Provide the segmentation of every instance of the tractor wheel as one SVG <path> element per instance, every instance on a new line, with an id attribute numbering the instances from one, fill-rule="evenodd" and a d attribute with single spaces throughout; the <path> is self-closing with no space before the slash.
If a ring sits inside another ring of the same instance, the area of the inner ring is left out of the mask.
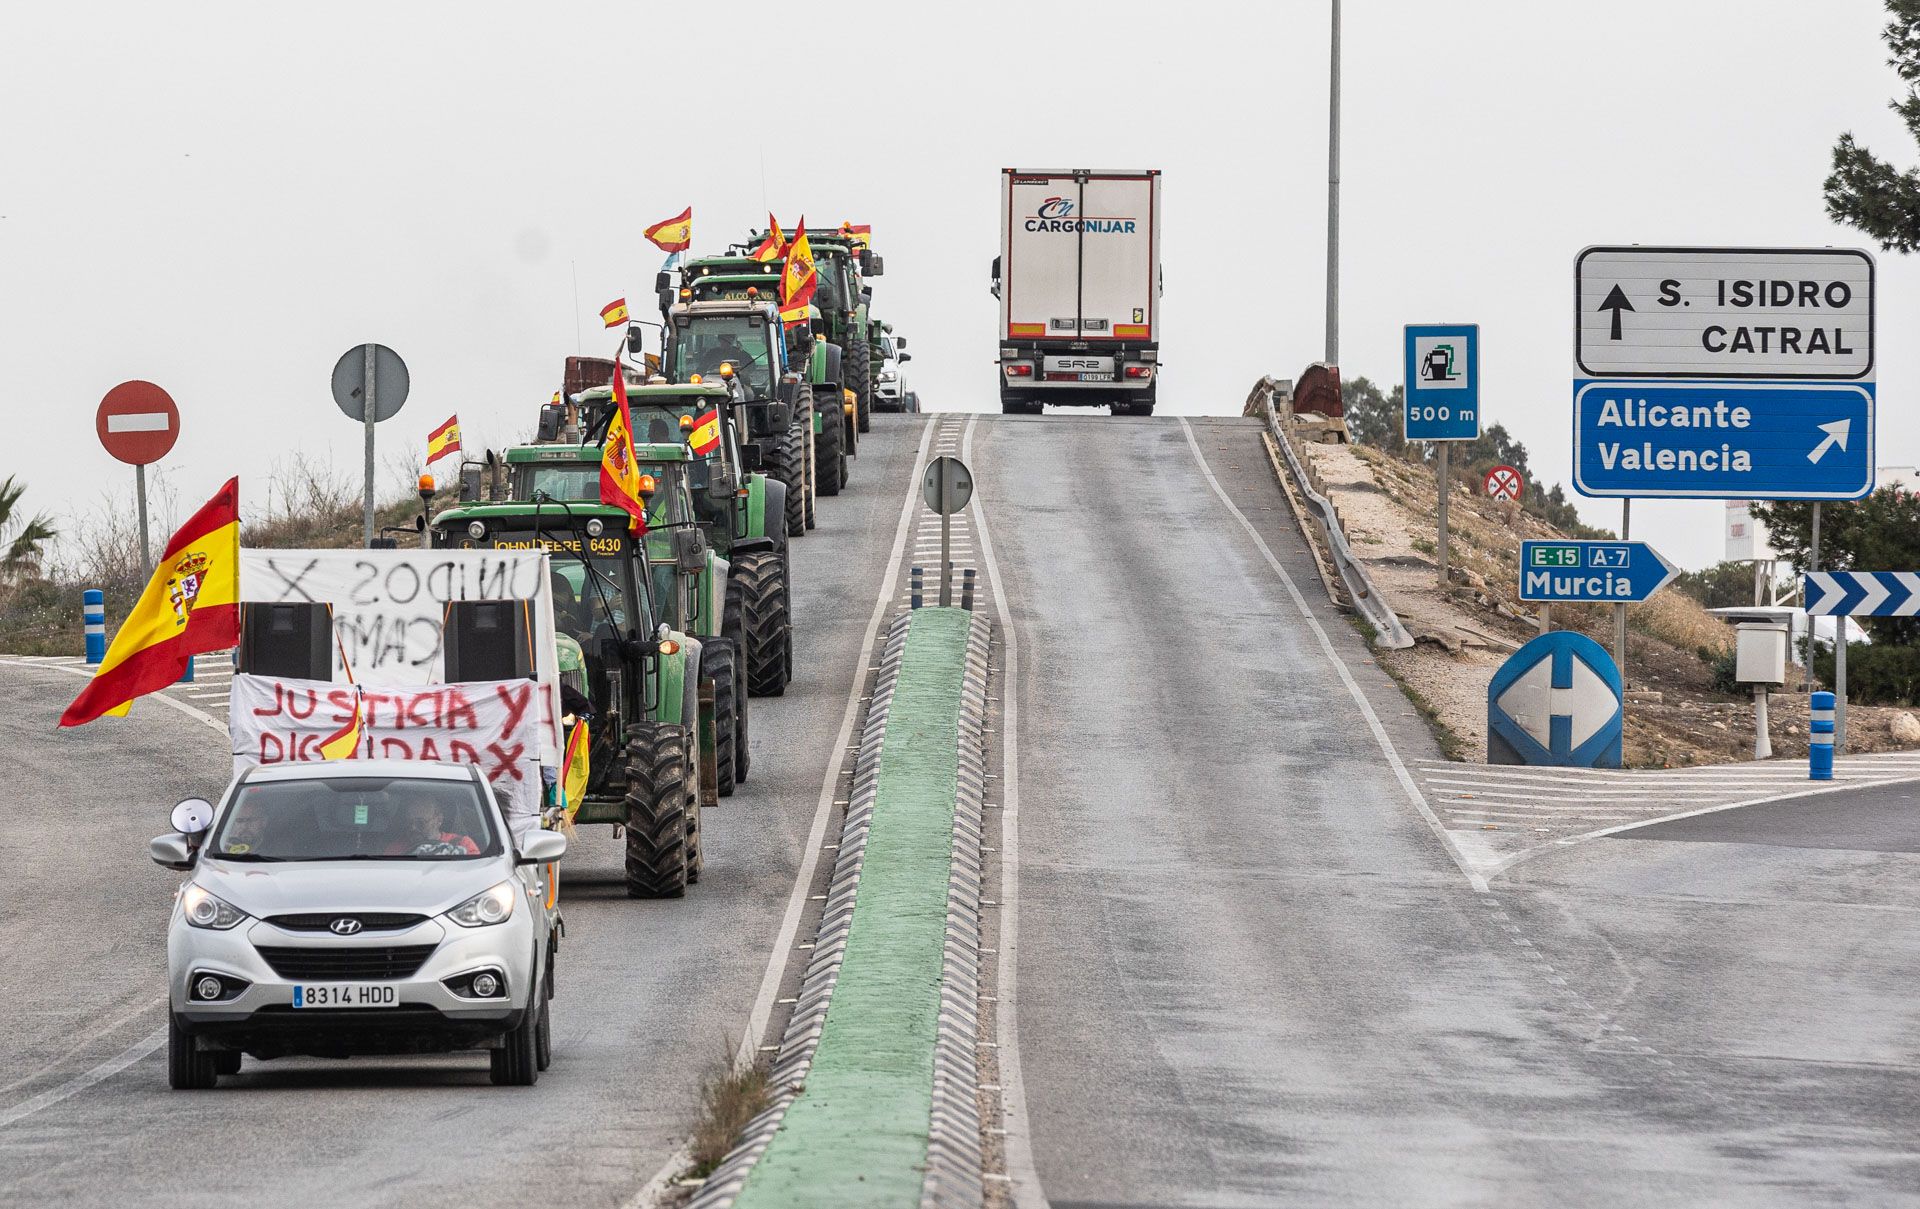
<path id="1" fill-rule="evenodd" d="M 697 787 L 689 778 L 689 733 L 678 724 L 643 722 L 629 727 L 626 770 L 625 879 L 629 897 L 681 897 L 688 883 L 692 857 L 691 847 L 697 826 Z"/>
<path id="2" fill-rule="evenodd" d="M 801 398 L 793 429 L 799 450 L 804 460 L 805 491 L 802 505 L 805 529 L 811 530 L 817 526 L 817 491 L 819 472 L 812 432 L 814 404 L 811 386 L 803 384 L 800 389 Z"/>
<path id="3" fill-rule="evenodd" d="M 852 338 L 848 344 L 843 362 L 846 367 L 847 387 L 856 393 L 856 427 L 859 432 L 867 432 L 870 428 L 872 401 L 872 380 L 871 353 L 867 342 Z"/>
<path id="4" fill-rule="evenodd" d="M 822 429 L 815 437 L 815 445 L 818 494 L 826 496 L 838 495 L 844 480 L 845 462 L 843 447 L 843 424 L 839 409 L 835 408 L 821 413 Z M 838 399 L 838 390 L 834 389 L 833 397 Z"/>
<path id="5" fill-rule="evenodd" d="M 790 678 L 790 634 L 786 561 L 777 554 L 763 552 L 741 555 L 732 565 L 745 591 L 746 643 L 746 677 L 749 690 L 753 696 L 781 696 Z"/>
<path id="6" fill-rule="evenodd" d="M 714 686 L 714 750 L 718 797 L 731 797 L 735 790 L 737 777 L 737 746 L 739 735 L 739 715 L 738 696 L 740 688 L 736 665 L 737 653 L 731 639 L 711 637 L 702 641 L 701 669 L 708 674 Z"/>
<path id="7" fill-rule="evenodd" d="M 805 531 L 805 471 L 804 456 L 796 427 L 791 423 L 786 431 L 770 442 L 771 454 L 767 464 L 767 471 L 771 477 L 783 482 L 787 487 L 784 522 L 788 536 L 802 536 Z"/>
<path id="8" fill-rule="evenodd" d="M 744 687 L 746 681 L 744 660 L 747 648 L 745 632 L 745 588 L 740 579 L 730 576 L 726 585 L 722 635 L 730 642 L 733 654 L 733 672 L 736 688 L 734 699 L 736 732 L 734 751 L 735 782 L 743 782 L 748 779 L 751 763 L 749 739 L 749 697 Z"/>

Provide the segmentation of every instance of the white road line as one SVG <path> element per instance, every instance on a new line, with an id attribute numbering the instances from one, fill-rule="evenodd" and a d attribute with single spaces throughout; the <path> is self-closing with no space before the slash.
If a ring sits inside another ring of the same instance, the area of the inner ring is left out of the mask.
<path id="1" fill-rule="evenodd" d="M 168 696 L 165 691 L 158 691 L 140 699 L 158 702 L 196 719 L 224 736 L 228 735 L 228 724 L 190 705 Z M 28 667 L 42 667 L 70 673 L 89 679 L 93 678 L 93 672 L 84 668 L 47 663 L 31 663 L 13 659 L 0 659 L 0 665 L 9 664 Z"/>
<path id="2" fill-rule="evenodd" d="M 33 1097 L 12 1108 L 0 1112 L 0 1128 L 4 1128 L 26 1117 L 59 1103 L 84 1090 L 116 1074 L 153 1053 L 167 1042 L 167 1029 L 162 1027 L 116 1056 Z"/>
<path id="3" fill-rule="evenodd" d="M 1000 697 L 1003 711 L 1002 728 L 1000 940 L 996 974 L 998 997 L 996 1015 L 1003 1135 L 1002 1147 L 1016 1209 L 1048 1209 L 1049 1203 L 1041 1184 L 1033 1156 L 1019 1040 L 1017 967 L 1020 899 L 1019 879 L 1019 644 L 1000 568 L 994 557 L 981 493 L 975 492 L 970 506 L 1002 635 L 1004 663 Z M 963 459 L 971 462 L 977 417 L 966 422 Z"/>
<path id="4" fill-rule="evenodd" d="M 1331 643 L 1329 636 L 1289 575 L 1257 531 L 1224 490 L 1208 465 L 1188 421 L 1183 417 L 1178 421 L 1196 462 L 1214 494 L 1246 531 L 1282 584 L 1290 599 L 1315 635 L 1326 656 L 1354 700 L 1410 802 L 1442 843 L 1444 849 L 1476 891 L 1487 891 L 1486 878 L 1471 866 L 1469 859 L 1427 803 L 1411 772 L 1401 759 L 1367 697 Z"/>
<path id="5" fill-rule="evenodd" d="M 58 1067 L 95 1041 L 112 1034 L 140 1017 L 168 1004 L 170 996 L 164 992 L 138 1004 L 134 1008 L 78 1037 L 70 1038 L 70 1046 L 46 1066 Z M 1 1096 L 40 1077 L 43 1071 L 34 1071 L 0 1087 Z"/>

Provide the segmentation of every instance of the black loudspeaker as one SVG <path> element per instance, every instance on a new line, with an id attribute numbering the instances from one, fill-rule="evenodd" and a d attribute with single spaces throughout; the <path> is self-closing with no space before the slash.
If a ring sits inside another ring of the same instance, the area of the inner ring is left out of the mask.
<path id="1" fill-rule="evenodd" d="M 332 676 L 333 637 L 330 612 L 325 603 L 279 603 L 245 602 L 236 670 L 244 673 L 295 679 L 330 680 Z"/>
<path id="2" fill-rule="evenodd" d="M 449 682 L 491 681 L 528 678 L 534 671 L 532 641 L 531 602 L 519 600 L 453 602 L 447 606 L 444 624 L 445 679 Z"/>

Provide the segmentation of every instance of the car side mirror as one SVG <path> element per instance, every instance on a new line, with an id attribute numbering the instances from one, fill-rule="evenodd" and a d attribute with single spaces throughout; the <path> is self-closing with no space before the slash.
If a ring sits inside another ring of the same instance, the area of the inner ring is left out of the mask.
<path id="1" fill-rule="evenodd" d="M 551 830 L 539 830 L 532 832 L 518 843 L 516 863 L 520 865 L 530 865 L 556 861 L 562 858 L 567 850 L 568 842 L 565 833 Z"/>
<path id="2" fill-rule="evenodd" d="M 150 842 L 150 855 L 155 863 L 165 868 L 183 872 L 191 869 L 196 856 L 187 836 L 179 833 L 170 833 L 153 838 Z"/>
<path id="3" fill-rule="evenodd" d="M 911 361 L 913 356 L 909 353 L 901 352 L 896 355 L 897 362 L 904 363 Z"/>

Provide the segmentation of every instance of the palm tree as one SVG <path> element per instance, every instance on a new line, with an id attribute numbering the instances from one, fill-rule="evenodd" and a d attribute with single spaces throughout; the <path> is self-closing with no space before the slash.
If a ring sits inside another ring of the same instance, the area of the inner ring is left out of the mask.
<path id="1" fill-rule="evenodd" d="M 44 546 L 55 537 L 57 532 L 43 513 L 29 518 L 16 515 L 16 508 L 26 488 L 26 483 L 17 482 L 15 476 L 8 476 L 0 485 L 0 584 L 9 583 L 38 571 L 44 552 Z"/>

